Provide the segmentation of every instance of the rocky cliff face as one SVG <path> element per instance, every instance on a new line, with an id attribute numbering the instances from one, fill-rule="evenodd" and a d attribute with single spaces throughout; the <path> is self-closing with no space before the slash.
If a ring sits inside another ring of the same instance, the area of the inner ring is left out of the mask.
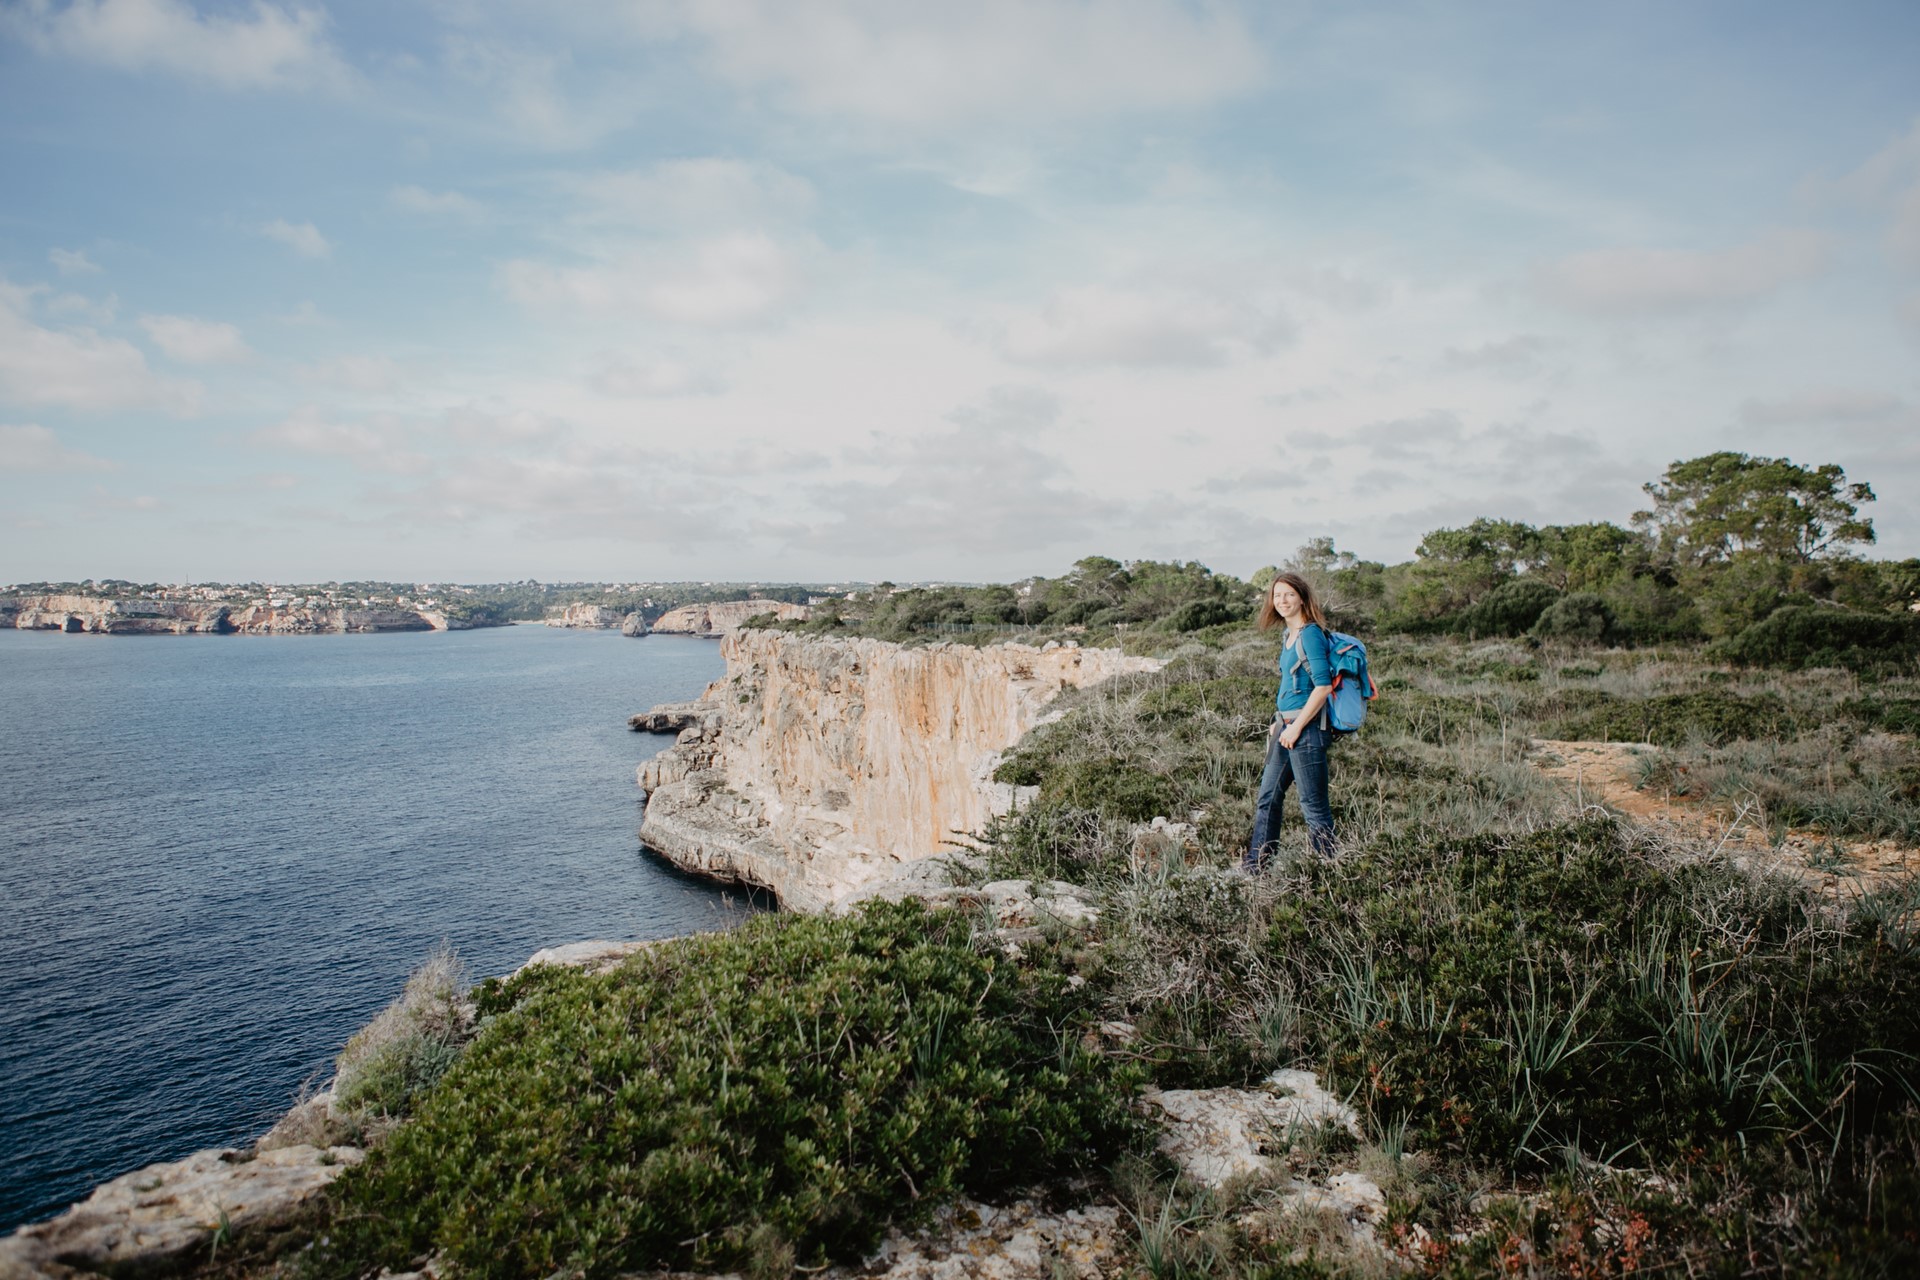
<path id="1" fill-rule="evenodd" d="M 258 605 L 234 610 L 229 613 L 230 629 L 247 635 L 283 635 L 425 630 L 434 629 L 431 622 L 418 611 L 394 608 L 373 608 L 353 609 Z"/>
<path id="2" fill-rule="evenodd" d="M 653 623 L 653 632 L 665 634 L 687 634 L 705 636 L 720 636 L 734 631 L 749 617 L 769 613 L 782 620 L 807 620 L 811 613 L 807 607 L 774 600 L 748 600 L 682 606 L 663 615 Z"/>
<path id="3" fill-rule="evenodd" d="M 1105 650 L 1015 645 L 905 647 L 877 640 L 798 636 L 763 630 L 736 631 L 722 642 L 729 674 L 710 686 L 675 747 L 641 767 L 640 784 L 650 793 L 641 837 L 646 844 L 690 872 L 771 888 L 789 908 L 818 911 L 900 873 L 902 864 L 932 856 L 1011 806 L 1013 790 L 990 779 L 1001 754 L 1040 722 L 1060 691 L 1159 667 L 1156 661 Z"/>
<path id="4" fill-rule="evenodd" d="M 116 600 L 80 595 L 47 595 L 8 600 L 0 605 L 0 624 L 20 629 L 106 634 L 170 634 L 213 633 L 231 630 L 227 622 L 228 609 L 222 605 L 164 601 Z"/>
<path id="5" fill-rule="evenodd" d="M 567 606 L 558 613 L 545 619 L 545 624 L 551 627 L 599 629 L 619 628 L 627 615 L 625 611 L 593 604 L 577 603 Z"/>
<path id="6" fill-rule="evenodd" d="M 96 634 L 227 634 L 278 635 L 469 629 L 474 623 L 437 612 L 398 608 L 344 608 L 256 605 L 236 608 L 225 604 L 113 599 L 80 595 L 45 595 L 0 601 L 0 627 Z"/>

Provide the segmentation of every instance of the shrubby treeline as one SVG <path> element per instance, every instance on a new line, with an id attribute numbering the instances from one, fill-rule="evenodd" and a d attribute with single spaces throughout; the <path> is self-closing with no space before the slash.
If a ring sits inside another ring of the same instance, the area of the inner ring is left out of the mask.
<path id="1" fill-rule="evenodd" d="M 1489 517 L 1426 534 L 1411 560 L 1395 564 L 1360 559 L 1321 537 L 1244 581 L 1194 562 L 1121 561 L 1089 555 L 1058 578 L 1035 577 L 1009 585 L 896 589 L 891 583 L 816 608 L 813 622 L 787 626 L 821 633 L 848 629 L 895 640 L 1021 627 L 1192 632 L 1247 620 L 1276 572 L 1299 571 L 1322 588 L 1337 625 L 1364 633 L 1517 637 L 1626 645 L 1711 641 L 1725 660 L 1764 665 L 1868 665 L 1912 650 L 1918 633 L 1912 609 L 1920 603 L 1920 559 L 1873 560 L 1856 553 L 1874 542 L 1873 525 L 1859 508 L 1875 499 L 1868 484 L 1849 482 L 1841 468 L 1724 452 L 1675 463 L 1645 488 L 1651 504 L 1623 525 L 1606 522 L 1540 526 Z"/>
<path id="2" fill-rule="evenodd" d="M 1303 549 L 1295 565 L 1328 583 L 1344 612 L 1382 631 L 1601 640 L 1635 644 L 1680 640 L 1724 640 L 1735 658 L 1764 638 L 1743 645 L 1734 638 L 1784 610 L 1818 609 L 1823 614 L 1796 616 L 1782 628 L 1816 649 L 1875 648 L 1884 643 L 1889 629 L 1858 616 L 1900 613 L 1920 599 L 1920 560 L 1879 561 L 1854 554 L 1876 537 L 1860 506 L 1875 499 L 1868 484 L 1848 482 L 1841 468 L 1723 452 L 1672 464 L 1661 478 L 1644 486 L 1651 506 L 1633 515 L 1629 527 L 1603 522 L 1538 527 L 1517 521 L 1485 518 L 1427 534 L 1409 562 L 1390 566 L 1341 554 L 1325 539 Z"/>

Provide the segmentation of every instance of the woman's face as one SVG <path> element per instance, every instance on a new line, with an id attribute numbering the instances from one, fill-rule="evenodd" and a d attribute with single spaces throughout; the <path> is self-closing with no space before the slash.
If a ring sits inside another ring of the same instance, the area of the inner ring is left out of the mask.
<path id="1" fill-rule="evenodd" d="M 1301 612 L 1303 605 L 1300 595 L 1291 585 L 1283 581 L 1276 581 L 1273 585 L 1271 598 L 1275 612 L 1283 617 L 1290 618 Z"/>

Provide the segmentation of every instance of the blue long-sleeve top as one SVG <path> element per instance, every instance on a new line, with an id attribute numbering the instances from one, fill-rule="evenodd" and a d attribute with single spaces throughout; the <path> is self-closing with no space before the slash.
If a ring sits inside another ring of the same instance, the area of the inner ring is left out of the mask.
<path id="1" fill-rule="evenodd" d="M 1301 629 L 1293 642 L 1282 647 L 1277 663 L 1281 676 L 1276 701 L 1278 711 L 1289 712 L 1305 708 L 1313 688 L 1330 686 L 1332 682 L 1329 645 L 1325 632 L 1317 624 L 1307 623 Z"/>

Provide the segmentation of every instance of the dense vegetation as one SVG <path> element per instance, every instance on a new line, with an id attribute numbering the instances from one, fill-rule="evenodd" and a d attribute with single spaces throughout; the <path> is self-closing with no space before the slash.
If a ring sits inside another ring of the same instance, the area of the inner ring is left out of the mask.
<path id="1" fill-rule="evenodd" d="M 1364 1111 L 1373 1139 L 1364 1151 L 1307 1151 L 1302 1169 L 1365 1166 L 1382 1179 L 1406 1260 L 1424 1273 L 1478 1275 L 1526 1264 L 1537 1275 L 1595 1275 L 1654 1265 L 1689 1274 L 1904 1275 L 1920 1263 L 1920 896 L 1911 881 L 1865 884 L 1837 857 L 1832 881 L 1735 865 L 1711 833 L 1650 835 L 1586 809 L 1524 759 L 1530 739 L 1616 734 L 1675 744 L 1649 756 L 1648 786 L 1686 778 L 1711 798 L 1737 799 L 1763 831 L 1810 824 L 1836 834 L 1920 834 L 1920 756 L 1884 726 L 1908 722 L 1920 685 L 1913 668 L 1868 673 L 1732 671 L 1700 657 L 1512 641 L 1389 639 L 1373 647 L 1384 690 L 1367 728 L 1333 752 L 1333 800 L 1344 849 L 1338 859 L 1313 858 L 1295 818 L 1281 866 L 1257 881 L 1230 872 L 1245 840 L 1271 699 L 1272 641 L 1228 631 L 1151 676 L 1129 677 L 1071 697 L 1069 715 L 1029 737 L 998 776 L 1038 788 L 1033 802 L 991 834 L 991 874 L 1058 876 L 1107 890 L 1102 986 L 1111 1015 L 1137 1024 L 1141 1059 L 1164 1085 L 1241 1084 L 1278 1065 L 1308 1064 Z M 1141 1213 L 1179 1200 L 1178 1229 L 1153 1246 L 1173 1260 L 1156 1274 L 1366 1274 L 1367 1259 L 1321 1248 L 1296 1229 L 1266 1239 L 1242 1222 L 1276 1197 L 1268 1185 L 1209 1199 L 1164 1182 L 1138 1192 Z M 1191 819 L 1197 828 L 1184 857 L 1141 856 L 1133 823 L 1150 812 Z"/>
<path id="2" fill-rule="evenodd" d="M 610 1273 L 661 1264 L 741 1265 L 779 1276 L 824 1257 L 859 1258 L 889 1222 L 910 1222 L 964 1189 L 987 1191 L 1109 1160 L 1131 1134 L 1132 1071 L 1082 1044 L 1095 1003 L 1050 952 L 1016 966 L 976 946 L 968 920 L 907 905 L 877 905 L 850 919 L 766 915 L 731 933 L 665 942 L 607 977 L 545 966 L 480 991 L 481 1026 L 472 1045 L 406 1124 L 338 1184 L 328 1244 L 312 1265 L 322 1272 L 354 1276 L 435 1253 L 462 1274 L 509 1277 Z"/>
<path id="3" fill-rule="evenodd" d="M 658 1266 L 743 1267 L 762 1277 L 862 1256 L 889 1223 L 910 1224 L 961 1191 L 990 1197 L 1075 1175 L 1074 1197 L 1118 1200 L 1132 1217 L 1139 1274 L 1158 1277 L 1755 1275 L 1904 1276 L 1920 1272 L 1920 889 L 1910 876 L 1863 876 L 1849 841 L 1920 841 L 1920 675 L 1912 614 L 1917 567 L 1852 557 L 1873 531 L 1857 510 L 1872 494 L 1832 469 L 1717 454 L 1668 469 L 1632 528 L 1480 522 L 1430 535 L 1407 565 L 1366 564 L 1316 542 L 1288 563 L 1323 586 L 1341 624 L 1368 635 L 1382 693 L 1365 729 L 1333 750 L 1338 857 L 1315 856 L 1292 821 L 1268 875 L 1238 871 L 1272 707 L 1274 639 L 1249 624 L 1260 587 L 1194 565 L 1084 559 L 1062 578 L 983 588 L 876 589 L 786 629 L 910 640 L 1069 637 L 1162 653 L 1166 667 L 1062 696 L 1061 715 L 1008 754 L 996 775 L 1030 797 L 982 836 L 983 876 L 1064 879 L 1095 888 L 1105 907 L 1097 931 L 1005 953 L 982 922 L 905 905 L 839 918 L 764 917 L 731 934 L 664 943 L 602 977 L 546 968 L 481 988 L 472 1013 L 426 979 L 343 1059 L 342 1080 L 381 1146 L 335 1186 L 323 1235 L 301 1266 L 332 1277 L 411 1267 L 432 1254 L 450 1274 L 598 1276 Z M 1128 1104 L 1134 1086 L 1248 1085 L 1289 1064 L 1313 1069 L 1363 1117 L 1362 1141 L 1334 1129 L 1293 1134 L 1274 1174 L 1204 1192 L 1157 1155 Z M 1640 742 L 1640 786 L 1696 806 L 1701 822 L 1656 829 L 1631 826 L 1537 768 L 1538 739 Z M 1289 1179 L 1359 1168 L 1387 1192 L 1384 1251 L 1285 1208 Z M 1829 842 L 1816 857 L 1777 846 L 1790 830 Z M 1735 815 L 1759 843 L 1726 841 Z"/>

